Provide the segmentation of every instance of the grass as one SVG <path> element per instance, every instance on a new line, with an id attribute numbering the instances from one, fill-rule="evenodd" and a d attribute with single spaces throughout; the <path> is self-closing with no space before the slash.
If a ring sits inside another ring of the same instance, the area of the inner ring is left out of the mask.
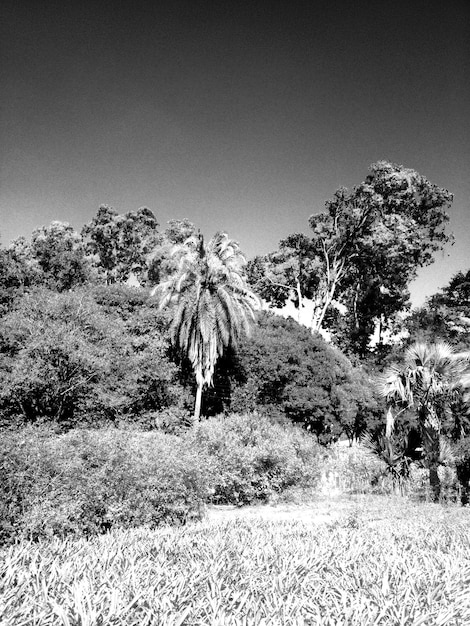
<path id="1" fill-rule="evenodd" d="M 69 540 L 19 544 L 3 550 L 0 568 L 0 623 L 6 626 L 53 625 L 75 626 L 140 625 L 291 625 L 408 625 L 418 626 L 463 625 L 470 624 L 470 515 L 468 509 L 414 504 L 397 499 L 364 497 L 356 500 L 321 503 L 312 508 L 312 519 L 263 519 L 263 515 L 248 517 L 236 510 L 232 519 L 211 520 L 181 528 L 143 529 L 118 531 L 88 540 Z M 331 512 L 328 522 L 319 523 L 315 513 L 326 509 Z"/>

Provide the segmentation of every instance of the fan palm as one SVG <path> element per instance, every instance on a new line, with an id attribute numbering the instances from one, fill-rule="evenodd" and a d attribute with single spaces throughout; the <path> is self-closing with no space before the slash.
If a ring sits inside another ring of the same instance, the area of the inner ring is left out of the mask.
<path id="1" fill-rule="evenodd" d="M 382 395 L 386 398 L 388 407 L 386 436 L 390 436 L 393 430 L 395 419 L 406 410 L 410 409 L 416 412 L 418 426 L 422 440 L 425 458 L 429 471 L 430 485 L 434 501 L 440 498 L 440 483 L 438 472 L 440 453 L 440 434 L 443 422 L 462 390 L 463 375 L 468 371 L 468 353 L 455 353 L 450 346 L 444 343 L 428 344 L 417 343 L 408 349 L 402 366 L 389 368 L 380 384 Z"/>
<path id="2" fill-rule="evenodd" d="M 160 308 L 171 307 L 172 317 L 170 325 L 170 340 L 181 349 L 191 362 L 197 385 L 194 414 L 195 420 L 199 420 L 203 388 L 212 384 L 216 362 L 227 347 L 235 347 L 242 336 L 248 333 L 259 300 L 247 287 L 242 273 L 246 261 L 237 244 L 224 233 L 217 233 L 205 246 L 203 236 L 199 233 L 174 248 L 172 254 L 178 261 L 178 267 L 170 278 L 156 287 L 153 292 L 158 297 Z"/>
<path id="3" fill-rule="evenodd" d="M 408 438 L 406 435 L 401 437 L 390 437 L 379 435 L 374 437 L 367 433 L 362 437 L 362 442 L 366 448 L 383 461 L 386 468 L 383 474 L 391 477 L 395 493 L 403 494 L 404 487 L 405 483 L 409 476 L 411 459 L 408 454 Z"/>

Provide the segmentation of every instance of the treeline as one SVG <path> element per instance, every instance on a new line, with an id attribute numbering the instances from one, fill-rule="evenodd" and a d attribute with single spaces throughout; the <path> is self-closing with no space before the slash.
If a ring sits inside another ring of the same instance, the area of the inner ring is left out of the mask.
<path id="1" fill-rule="evenodd" d="M 205 243 L 196 226 L 187 220 L 171 220 L 163 231 L 154 215 L 147 207 L 121 215 L 108 206 L 101 206 L 94 218 L 79 231 L 59 221 L 35 230 L 29 240 L 21 237 L 0 250 L 0 385 L 1 424 L 52 420 L 66 429 L 78 424 L 132 423 L 147 428 L 161 427 L 171 430 L 191 422 L 194 400 L 201 387 L 203 415 L 235 411 L 256 411 L 304 425 L 326 443 L 345 435 L 352 439 L 379 427 L 384 406 L 374 389 L 376 376 L 400 351 L 401 346 L 418 338 L 450 340 L 461 348 L 466 343 L 468 297 L 465 274 L 458 275 L 449 286 L 404 322 L 403 314 L 409 306 L 408 286 L 419 268 L 432 262 L 434 253 L 452 238 L 444 232 L 452 196 L 414 171 L 384 161 L 372 165 L 366 179 L 351 191 L 339 189 L 321 214 L 310 217 L 311 234 L 290 234 L 273 253 L 233 266 L 241 257 L 235 243 L 220 237 Z M 204 263 L 210 268 L 222 264 L 239 282 L 217 303 L 212 296 L 230 283 L 219 272 L 201 305 L 211 318 L 225 319 L 241 288 L 276 307 L 292 302 L 303 325 L 258 311 L 250 335 L 239 330 L 236 339 L 233 314 L 228 325 L 216 323 L 213 330 L 219 342 L 203 375 L 191 359 L 188 342 L 194 318 L 186 328 L 175 326 L 177 305 L 180 316 L 189 315 L 186 302 L 196 297 L 197 276 Z M 332 341 L 328 345 L 319 335 L 327 331 Z M 392 334 L 402 334 L 400 342 L 390 342 Z"/>

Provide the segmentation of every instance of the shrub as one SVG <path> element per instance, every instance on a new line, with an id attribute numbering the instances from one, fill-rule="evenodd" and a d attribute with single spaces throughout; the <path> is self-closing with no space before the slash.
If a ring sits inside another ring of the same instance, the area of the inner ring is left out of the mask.
<path id="1" fill-rule="evenodd" d="M 114 527 L 156 526 L 167 523 L 183 523 L 192 516 L 198 516 L 207 491 L 207 465 L 177 437 L 156 432 L 148 433 L 120 430 L 74 430 L 65 435 L 57 435 L 50 431 L 32 428 L 18 433 L 5 433 L 0 443 L 0 538 L 3 542 L 17 536 L 35 539 L 43 536 L 90 535 L 102 533 Z"/>
<path id="2" fill-rule="evenodd" d="M 220 503 L 247 504 L 254 501 L 266 501 L 290 487 L 313 487 L 319 478 L 319 447 L 311 436 L 295 426 L 275 423 L 266 417 L 256 414 L 234 414 L 226 417 L 220 416 L 209 419 L 201 423 L 191 432 L 186 435 L 186 440 L 191 442 L 209 462 L 209 468 L 212 474 L 213 500 Z"/>

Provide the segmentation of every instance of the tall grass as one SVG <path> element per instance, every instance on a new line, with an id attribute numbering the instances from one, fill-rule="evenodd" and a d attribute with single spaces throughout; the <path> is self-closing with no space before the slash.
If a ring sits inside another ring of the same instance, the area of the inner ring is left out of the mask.
<path id="1" fill-rule="evenodd" d="M 268 625 L 411 625 L 416 626 L 465 625 L 470 623 L 470 547 L 468 510 L 409 505 L 400 510 L 375 506 L 371 515 L 366 508 L 357 508 L 334 524 L 324 525 L 296 522 L 244 521 L 240 519 L 223 523 L 204 522 L 190 527 L 122 530 L 88 540 L 57 539 L 35 544 L 24 542 L 3 550 L 0 568 L 0 622 L 6 626 L 39 625 L 89 626 L 114 624 L 123 625 Z"/>

